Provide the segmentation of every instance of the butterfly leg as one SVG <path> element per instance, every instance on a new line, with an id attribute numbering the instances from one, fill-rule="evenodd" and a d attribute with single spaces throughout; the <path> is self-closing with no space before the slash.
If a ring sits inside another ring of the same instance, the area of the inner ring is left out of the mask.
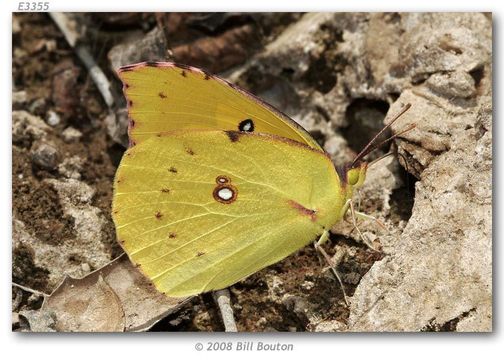
<path id="1" fill-rule="evenodd" d="M 356 217 L 365 220 L 370 220 L 375 222 L 379 226 L 386 231 L 389 232 L 389 231 L 384 224 L 375 217 L 364 213 L 360 211 L 361 207 L 361 193 L 359 188 L 357 191 L 358 202 L 357 205 L 357 209 L 355 212 Z"/>
<path id="2" fill-rule="evenodd" d="M 351 199 L 347 202 L 349 203 L 349 208 L 353 225 L 355 230 L 359 233 L 359 237 L 364 243 L 367 247 L 374 251 L 378 252 L 369 241 L 362 233 L 358 227 L 357 224 L 357 213 L 354 208 L 352 200 Z"/>
<path id="3" fill-rule="evenodd" d="M 379 220 L 375 217 L 358 211 L 355 211 L 355 213 L 356 217 L 365 220 L 369 220 L 373 221 L 379 226 L 383 229 L 388 232 L 389 231 L 385 225 Z"/>
<path id="4" fill-rule="evenodd" d="M 349 304 L 345 289 L 340 276 L 336 269 L 334 262 L 331 258 L 325 251 L 321 245 L 326 242 L 329 238 L 329 233 L 326 229 L 320 237 L 319 240 L 314 242 L 314 246 L 317 252 L 323 256 L 325 260 L 328 264 L 332 271 L 332 272 L 338 281 L 342 290 L 343 295 L 344 299 L 346 305 L 349 306 Z"/>

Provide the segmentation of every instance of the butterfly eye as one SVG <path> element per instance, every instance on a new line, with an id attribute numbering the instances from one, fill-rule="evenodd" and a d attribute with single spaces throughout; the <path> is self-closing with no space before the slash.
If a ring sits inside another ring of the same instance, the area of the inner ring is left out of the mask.
<path id="1" fill-rule="evenodd" d="M 359 182 L 360 168 L 352 168 L 354 169 L 350 169 L 347 174 L 347 178 L 348 184 L 353 186 L 357 184 Z"/>

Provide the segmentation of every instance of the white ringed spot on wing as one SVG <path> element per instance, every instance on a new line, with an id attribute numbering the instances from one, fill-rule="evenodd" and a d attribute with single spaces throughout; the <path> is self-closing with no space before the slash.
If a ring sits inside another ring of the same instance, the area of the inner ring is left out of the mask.
<path id="1" fill-rule="evenodd" d="M 215 188 L 213 192 L 213 196 L 215 200 L 223 204 L 230 204 L 236 200 L 237 198 L 238 191 L 236 187 L 229 183 L 224 183 L 226 184 L 218 184 Z"/>

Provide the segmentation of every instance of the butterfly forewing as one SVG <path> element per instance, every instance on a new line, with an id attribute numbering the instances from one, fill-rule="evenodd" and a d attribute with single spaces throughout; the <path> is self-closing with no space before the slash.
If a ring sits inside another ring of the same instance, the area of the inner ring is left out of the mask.
<path id="1" fill-rule="evenodd" d="M 160 131 L 169 131 L 181 129 L 206 129 L 242 131 L 273 134 L 295 140 L 317 149 L 321 149 L 315 140 L 302 127 L 285 115 L 256 97 L 216 76 L 210 75 L 197 68 L 171 63 L 142 63 L 123 67 L 118 72 L 124 86 L 124 91 L 128 101 L 128 112 L 130 119 L 129 135 L 132 143 L 137 144 L 153 136 Z"/>

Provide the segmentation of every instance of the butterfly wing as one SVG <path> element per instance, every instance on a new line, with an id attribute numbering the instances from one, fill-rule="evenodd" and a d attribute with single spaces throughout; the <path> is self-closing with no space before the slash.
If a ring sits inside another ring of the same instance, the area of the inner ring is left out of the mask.
<path id="1" fill-rule="evenodd" d="M 262 100 L 216 76 L 210 75 L 200 69 L 172 63 L 151 62 L 125 66 L 119 69 L 118 74 L 124 84 L 124 92 L 127 98 L 130 121 L 129 134 L 131 143 L 137 144 L 161 131 L 169 131 L 181 129 L 207 129 L 244 131 L 273 134 L 298 141 L 316 149 L 322 149 L 308 132 L 290 118 Z"/>
<path id="2" fill-rule="evenodd" d="M 129 149 L 123 158 L 116 174 L 113 213 L 118 239 L 133 262 L 139 266 L 161 292 L 174 297 L 191 295 L 226 287 L 263 268 L 282 259 L 313 240 L 339 220 L 339 210 L 343 205 L 343 197 L 336 172 L 329 158 L 323 153 L 293 141 L 268 135 L 218 131 L 178 131 L 152 138 Z"/>

